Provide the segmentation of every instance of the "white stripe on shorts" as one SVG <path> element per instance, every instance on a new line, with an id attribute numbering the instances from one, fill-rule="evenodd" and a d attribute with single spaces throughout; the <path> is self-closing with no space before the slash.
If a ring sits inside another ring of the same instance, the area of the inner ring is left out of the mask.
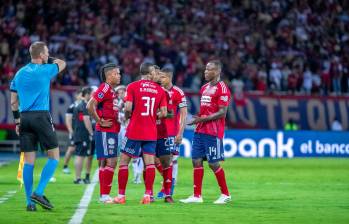
<path id="1" fill-rule="evenodd" d="M 221 156 L 220 151 L 220 145 L 221 147 L 220 143 L 220 139 L 218 138 L 216 138 L 217 144 L 217 159 L 220 159 Z"/>
<path id="2" fill-rule="evenodd" d="M 104 154 L 106 157 L 108 154 L 108 148 L 106 136 L 106 132 L 101 132 L 102 134 L 102 142 Z"/>

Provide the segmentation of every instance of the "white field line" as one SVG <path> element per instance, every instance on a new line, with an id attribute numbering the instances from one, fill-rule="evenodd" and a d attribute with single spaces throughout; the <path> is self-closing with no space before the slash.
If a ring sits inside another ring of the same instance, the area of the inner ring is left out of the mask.
<path id="1" fill-rule="evenodd" d="M 13 197 L 16 192 L 17 191 L 8 191 L 4 196 L 0 197 L 0 204 L 4 203 L 5 202 L 10 198 Z"/>
<path id="2" fill-rule="evenodd" d="M 80 202 L 74 214 L 71 219 L 70 218 L 69 224 L 81 224 L 86 213 L 88 208 L 89 203 L 90 203 L 95 186 L 97 184 L 98 180 L 98 168 L 95 172 L 91 182 L 92 183 L 88 185 Z"/>

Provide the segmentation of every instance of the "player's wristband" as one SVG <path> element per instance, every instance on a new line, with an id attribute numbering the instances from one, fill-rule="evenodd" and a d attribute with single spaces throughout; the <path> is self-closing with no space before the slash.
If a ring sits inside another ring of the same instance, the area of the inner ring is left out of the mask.
<path id="1" fill-rule="evenodd" d="M 19 119 L 20 118 L 20 114 L 18 110 L 14 111 L 12 111 L 14 119 Z"/>

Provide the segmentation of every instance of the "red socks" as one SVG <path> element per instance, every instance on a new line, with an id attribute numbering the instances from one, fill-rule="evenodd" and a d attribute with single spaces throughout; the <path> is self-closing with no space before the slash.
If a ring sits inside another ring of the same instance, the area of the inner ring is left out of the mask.
<path id="1" fill-rule="evenodd" d="M 216 178 L 221 190 L 221 193 L 229 196 L 230 195 L 228 190 L 226 182 L 225 175 L 224 171 L 222 167 L 219 168 L 219 169 L 215 171 L 215 174 Z"/>
<path id="2" fill-rule="evenodd" d="M 121 165 L 119 166 L 118 179 L 118 191 L 119 195 L 125 195 L 126 187 L 128 180 L 128 166 L 126 165 Z"/>
<path id="3" fill-rule="evenodd" d="M 164 169 L 163 170 L 163 181 L 164 179 L 163 186 L 165 195 L 170 195 L 171 193 L 172 177 L 172 166 L 169 167 Z"/>
<path id="4" fill-rule="evenodd" d="M 103 183 L 104 169 L 105 168 L 101 167 L 99 169 L 99 177 L 100 191 L 100 195 L 106 194 L 103 192 L 105 192 Z"/>
<path id="5" fill-rule="evenodd" d="M 113 180 L 114 172 L 114 168 L 107 166 L 104 168 L 103 183 L 105 190 L 104 194 L 105 194 L 109 195 L 111 190 Z"/>
<path id="6" fill-rule="evenodd" d="M 147 166 L 146 164 L 145 181 L 145 187 L 146 189 L 145 194 L 152 195 L 153 190 L 153 186 L 155 178 L 155 165 L 153 164 L 148 164 Z"/>
<path id="7" fill-rule="evenodd" d="M 193 175 L 194 177 L 194 196 L 197 197 L 201 197 L 202 183 L 203 182 L 204 168 L 202 167 L 197 167 L 195 168 L 194 169 Z"/>
<path id="8" fill-rule="evenodd" d="M 158 171 L 163 177 L 163 168 L 161 163 L 159 163 L 155 165 L 157 170 L 158 170 Z"/>

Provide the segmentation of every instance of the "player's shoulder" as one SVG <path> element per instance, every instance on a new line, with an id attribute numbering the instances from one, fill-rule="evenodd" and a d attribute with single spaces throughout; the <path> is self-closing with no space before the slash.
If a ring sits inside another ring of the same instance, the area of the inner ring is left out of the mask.
<path id="1" fill-rule="evenodd" d="M 220 81 L 217 85 L 217 86 L 220 90 L 221 93 L 224 94 L 230 93 L 229 87 L 222 81 Z"/>
<path id="2" fill-rule="evenodd" d="M 201 87 L 201 91 L 207 88 L 210 84 L 208 81 L 206 84 L 205 84 Z"/>
<path id="3" fill-rule="evenodd" d="M 98 89 L 99 93 L 100 92 L 108 93 L 106 92 L 110 91 L 111 88 L 110 85 L 104 82 L 102 83 L 101 83 Z"/>
<path id="4" fill-rule="evenodd" d="M 185 95 L 184 91 L 178 87 L 177 86 L 173 86 L 173 90 L 183 96 Z"/>

